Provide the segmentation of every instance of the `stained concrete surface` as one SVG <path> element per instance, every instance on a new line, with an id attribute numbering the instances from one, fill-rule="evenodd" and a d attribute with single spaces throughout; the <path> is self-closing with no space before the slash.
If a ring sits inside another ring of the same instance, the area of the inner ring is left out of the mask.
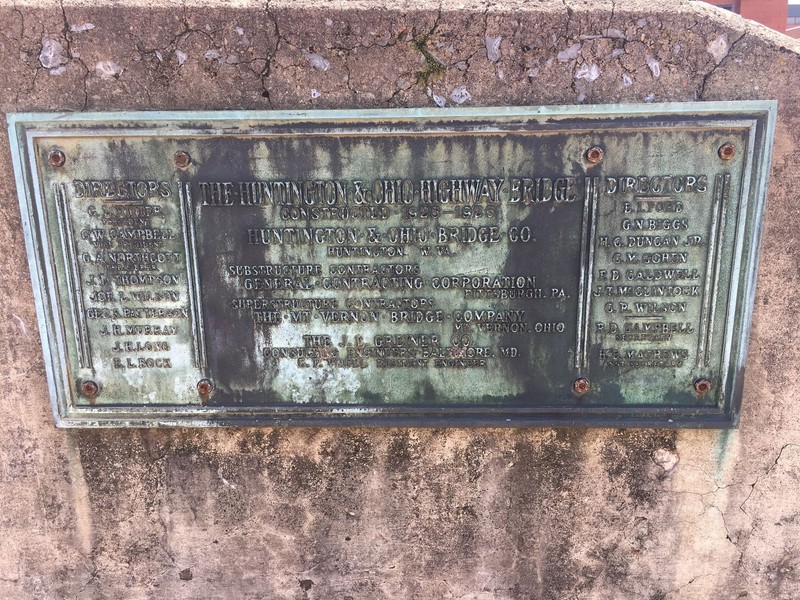
<path id="1" fill-rule="evenodd" d="M 796 42 L 700 3 L 635 1 L 449 2 L 425 10 L 398 2 L 342 2 L 185 4 L 116 2 L 97 7 L 73 2 L 0 4 L 0 111 L 161 109 L 284 109 L 515 105 L 751 99 L 779 99 L 779 117 L 740 428 L 736 431 L 348 429 L 136 430 L 64 431 L 53 428 L 7 140 L 0 141 L 0 249 L 0 300 L 4 308 L 0 351 L 6 374 L 0 409 L 0 599 L 232 598 L 245 599 L 673 600 L 738 598 L 784 600 L 800 598 L 800 439 L 796 388 L 800 359 L 796 341 L 800 256 L 797 152 L 800 144 L 800 64 Z"/>

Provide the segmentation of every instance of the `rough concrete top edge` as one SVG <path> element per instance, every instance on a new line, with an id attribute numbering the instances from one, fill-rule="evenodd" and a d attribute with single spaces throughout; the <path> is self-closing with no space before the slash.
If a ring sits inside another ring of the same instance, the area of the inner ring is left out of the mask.
<path id="1" fill-rule="evenodd" d="M 39 9 L 56 8 L 60 9 L 112 7 L 120 9 L 133 8 L 179 9 L 197 7 L 261 10 L 312 9 L 332 11 L 370 9 L 409 11 L 433 10 L 452 11 L 476 11 L 493 13 L 510 12 L 561 12 L 567 9 L 576 12 L 607 11 L 618 15 L 629 14 L 691 14 L 719 22 L 737 31 L 751 35 L 766 42 L 800 54 L 800 40 L 796 40 L 731 12 L 714 6 L 700 0 L 662 0 L 656 4 L 649 0 L 447 0 L 421 2 L 417 0 L 109 0 L 99 3 L 95 0 L 0 0 L 0 6 L 6 5 Z"/>
<path id="2" fill-rule="evenodd" d="M 437 0 L 250 0 L 106 0 L 102 2 L 95 0 L 0 0 L 0 4 L 22 7 L 43 8 L 57 7 L 72 8 L 82 7 L 89 8 L 114 7 L 119 9 L 142 7 L 165 8 L 202 7 L 240 9 L 292 9 L 346 10 L 359 9 L 414 10 L 419 11 L 434 10 L 453 11 L 457 10 L 501 12 L 508 11 L 547 12 L 563 12 L 567 6 L 573 11 L 584 12 L 604 10 L 626 13 L 665 12 L 693 12 L 696 6 L 703 3 L 698 0 L 661 0 L 656 6 L 649 0 Z M 733 14 L 728 11 L 712 8 L 715 12 Z"/>

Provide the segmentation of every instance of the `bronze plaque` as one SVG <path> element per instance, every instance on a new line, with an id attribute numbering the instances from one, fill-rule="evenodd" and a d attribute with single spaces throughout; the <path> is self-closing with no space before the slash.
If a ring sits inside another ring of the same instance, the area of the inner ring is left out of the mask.
<path id="1" fill-rule="evenodd" d="M 495 109 L 231 113 L 20 114 L 9 117 L 19 192 L 54 411 L 59 426 L 264 425 L 529 425 L 725 427 L 737 424 L 775 107 L 773 102 Z"/>

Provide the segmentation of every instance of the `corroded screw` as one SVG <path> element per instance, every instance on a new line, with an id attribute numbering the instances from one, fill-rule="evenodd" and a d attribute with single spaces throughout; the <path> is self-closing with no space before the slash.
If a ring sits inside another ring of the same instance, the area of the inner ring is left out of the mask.
<path id="1" fill-rule="evenodd" d="M 603 149 L 597 146 L 589 148 L 586 152 L 586 158 L 591 164 L 596 164 L 602 161 L 604 154 Z"/>
<path id="2" fill-rule="evenodd" d="M 207 379 L 202 379 L 197 383 L 197 387 L 198 393 L 202 396 L 207 396 L 214 390 L 214 386 L 211 380 Z"/>
<path id="3" fill-rule="evenodd" d="M 98 394 L 99 390 L 99 386 L 95 381 L 86 379 L 82 381 L 80 388 L 82 395 L 88 398 L 94 398 Z"/>
<path id="4" fill-rule="evenodd" d="M 735 156 L 736 150 L 735 146 L 731 143 L 724 143 L 718 150 L 718 154 L 721 159 L 726 160 L 731 160 Z"/>
<path id="5" fill-rule="evenodd" d="M 178 151 L 174 153 L 173 159 L 175 164 L 177 168 L 183 169 L 187 168 L 191 163 L 191 157 L 189 153 L 185 151 Z"/>
<path id="6" fill-rule="evenodd" d="M 62 167 L 65 163 L 66 158 L 64 153 L 60 150 L 53 150 L 49 153 L 48 160 L 51 166 L 56 167 Z"/>
<path id="7" fill-rule="evenodd" d="M 579 395 L 584 395 L 590 391 L 591 385 L 590 381 L 585 378 L 577 378 L 573 383 L 572 387 L 574 392 Z"/>
<path id="8" fill-rule="evenodd" d="M 694 388 L 696 392 L 700 395 L 704 395 L 708 393 L 711 389 L 711 384 L 707 379 L 699 378 L 694 383 Z"/>

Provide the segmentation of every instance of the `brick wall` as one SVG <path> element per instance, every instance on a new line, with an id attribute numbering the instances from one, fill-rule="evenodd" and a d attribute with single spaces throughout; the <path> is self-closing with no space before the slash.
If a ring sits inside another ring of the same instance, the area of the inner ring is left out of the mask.
<path id="1" fill-rule="evenodd" d="M 787 20 L 788 4 L 787 0 L 741 0 L 740 14 L 746 18 L 754 20 L 780 32 L 785 32 Z"/>
<path id="2" fill-rule="evenodd" d="M 788 4 L 788 0 L 704 0 L 707 2 L 716 6 L 731 8 L 735 12 L 748 19 L 756 21 L 782 33 L 786 31 Z"/>

